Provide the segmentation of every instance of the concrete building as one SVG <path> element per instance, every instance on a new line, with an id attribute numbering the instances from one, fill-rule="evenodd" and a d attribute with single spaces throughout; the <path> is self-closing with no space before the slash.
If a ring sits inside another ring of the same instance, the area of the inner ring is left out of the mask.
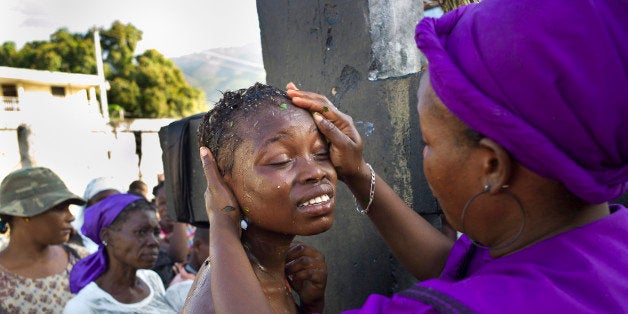
<path id="1" fill-rule="evenodd" d="M 159 128 L 169 123 L 174 119 L 148 119 L 126 120 L 111 122 L 108 118 L 106 104 L 101 104 L 96 92 L 100 87 L 105 85 L 98 75 L 77 74 L 4 67 L 0 67 L 0 84 L 2 88 L 0 107 L 0 179 L 9 173 L 31 162 L 35 165 L 49 167 L 59 174 L 73 192 L 82 195 L 85 187 L 91 179 L 101 176 L 111 176 L 115 178 L 121 190 L 125 191 L 132 180 L 143 179 L 151 189 L 157 182 L 157 175 L 163 172 L 161 161 L 161 151 L 157 135 Z M 22 145 L 18 144 L 17 130 L 20 125 L 24 125 L 29 137 Z M 31 160 L 26 160 L 25 154 L 29 156 Z"/>

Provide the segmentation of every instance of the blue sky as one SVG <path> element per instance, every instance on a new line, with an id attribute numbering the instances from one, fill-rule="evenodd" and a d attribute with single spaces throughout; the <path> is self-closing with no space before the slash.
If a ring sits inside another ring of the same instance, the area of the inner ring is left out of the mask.
<path id="1" fill-rule="evenodd" d="M 2 10 L 0 10 L 0 43 L 13 40 L 20 49 L 25 42 L 36 40 L 48 40 L 50 35 L 59 28 L 66 27 L 71 32 L 85 33 L 92 26 L 109 28 L 114 20 L 119 20 L 124 23 L 130 23 L 143 32 L 143 39 L 138 45 L 136 53 L 140 53 L 147 49 L 156 49 L 169 58 L 217 47 L 241 46 L 250 43 L 259 43 L 259 28 L 255 0 L 106 0 L 102 1 L 88 0 L 2 0 Z"/>

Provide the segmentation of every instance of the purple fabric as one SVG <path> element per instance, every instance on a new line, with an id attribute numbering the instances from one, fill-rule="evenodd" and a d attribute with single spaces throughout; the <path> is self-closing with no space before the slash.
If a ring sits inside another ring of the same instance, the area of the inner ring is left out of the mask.
<path id="1" fill-rule="evenodd" d="M 70 274 L 70 289 L 72 293 L 78 293 L 81 289 L 101 275 L 107 268 L 107 255 L 105 251 L 105 247 L 100 238 L 100 230 L 110 225 L 125 207 L 133 202 L 143 198 L 132 194 L 116 194 L 110 196 L 91 206 L 85 209 L 84 219 L 84 223 L 81 229 L 82 233 L 99 245 L 97 251 L 80 260 L 73 268 Z"/>
<path id="2" fill-rule="evenodd" d="M 390 298 L 379 295 L 371 295 L 361 309 L 349 311 L 345 313 L 436 313 L 438 309 L 452 313 L 468 311 L 483 313 L 628 313 L 628 271 L 628 244 L 625 240 L 628 236 L 628 210 L 620 205 L 611 205 L 611 215 L 587 225 L 573 229 L 501 258 L 492 258 L 487 250 L 476 248 L 471 252 L 472 245 L 466 236 L 461 237 L 454 246 L 446 265 L 441 278 L 425 281 Z M 467 256 L 471 257 L 470 265 L 463 278 L 456 278 Z M 420 301 L 412 296 L 430 296 Z"/>
<path id="3" fill-rule="evenodd" d="M 425 18 L 417 25 L 415 39 L 419 48 L 427 57 L 431 83 L 436 93 L 451 112 L 473 129 L 498 142 L 510 152 L 515 159 L 539 175 L 561 182 L 574 194 L 590 203 L 601 203 L 617 198 L 628 189 L 628 96 L 628 0 L 558 0 L 550 1 L 524 0 L 514 1 L 484 0 L 480 3 L 460 8 L 445 15 L 441 19 Z"/>

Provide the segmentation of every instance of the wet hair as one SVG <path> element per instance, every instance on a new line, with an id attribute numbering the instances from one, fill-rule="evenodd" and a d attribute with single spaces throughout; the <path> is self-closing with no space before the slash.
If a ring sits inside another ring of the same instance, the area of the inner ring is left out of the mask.
<path id="1" fill-rule="evenodd" d="M 230 174 L 233 168 L 234 157 L 233 154 L 242 142 L 241 133 L 244 129 L 241 123 L 250 117 L 254 116 L 262 109 L 266 109 L 291 103 L 286 93 L 280 89 L 260 83 L 257 83 L 246 89 L 240 89 L 236 91 L 228 91 L 223 93 L 223 97 L 216 103 L 214 108 L 207 112 L 204 116 L 198 128 L 198 141 L 199 145 L 209 148 L 214 156 L 219 170 L 222 175 Z"/>
<path id="2" fill-rule="evenodd" d="M 125 207 L 118 215 L 108 227 L 118 227 L 128 221 L 129 215 L 133 212 L 143 210 L 147 210 L 151 211 L 156 212 L 156 209 L 154 205 L 145 199 L 139 199 L 132 202 Z"/>

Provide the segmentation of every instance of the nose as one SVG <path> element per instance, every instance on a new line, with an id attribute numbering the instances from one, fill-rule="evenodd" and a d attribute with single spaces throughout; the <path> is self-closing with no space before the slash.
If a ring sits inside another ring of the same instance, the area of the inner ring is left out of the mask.
<path id="1" fill-rule="evenodd" d="M 67 221 L 70 222 L 74 221 L 75 219 L 75 217 L 70 210 L 70 208 L 68 205 L 64 210 L 65 216 Z"/>
<path id="2" fill-rule="evenodd" d="M 153 246 L 158 246 L 159 244 L 159 236 L 151 233 L 148 237 L 147 242 L 148 245 Z"/>
<path id="3" fill-rule="evenodd" d="M 303 183 L 315 183 L 321 181 L 327 174 L 325 170 L 321 164 L 316 160 L 312 157 L 308 158 L 304 158 L 304 160 L 301 164 L 300 175 L 300 181 Z"/>

